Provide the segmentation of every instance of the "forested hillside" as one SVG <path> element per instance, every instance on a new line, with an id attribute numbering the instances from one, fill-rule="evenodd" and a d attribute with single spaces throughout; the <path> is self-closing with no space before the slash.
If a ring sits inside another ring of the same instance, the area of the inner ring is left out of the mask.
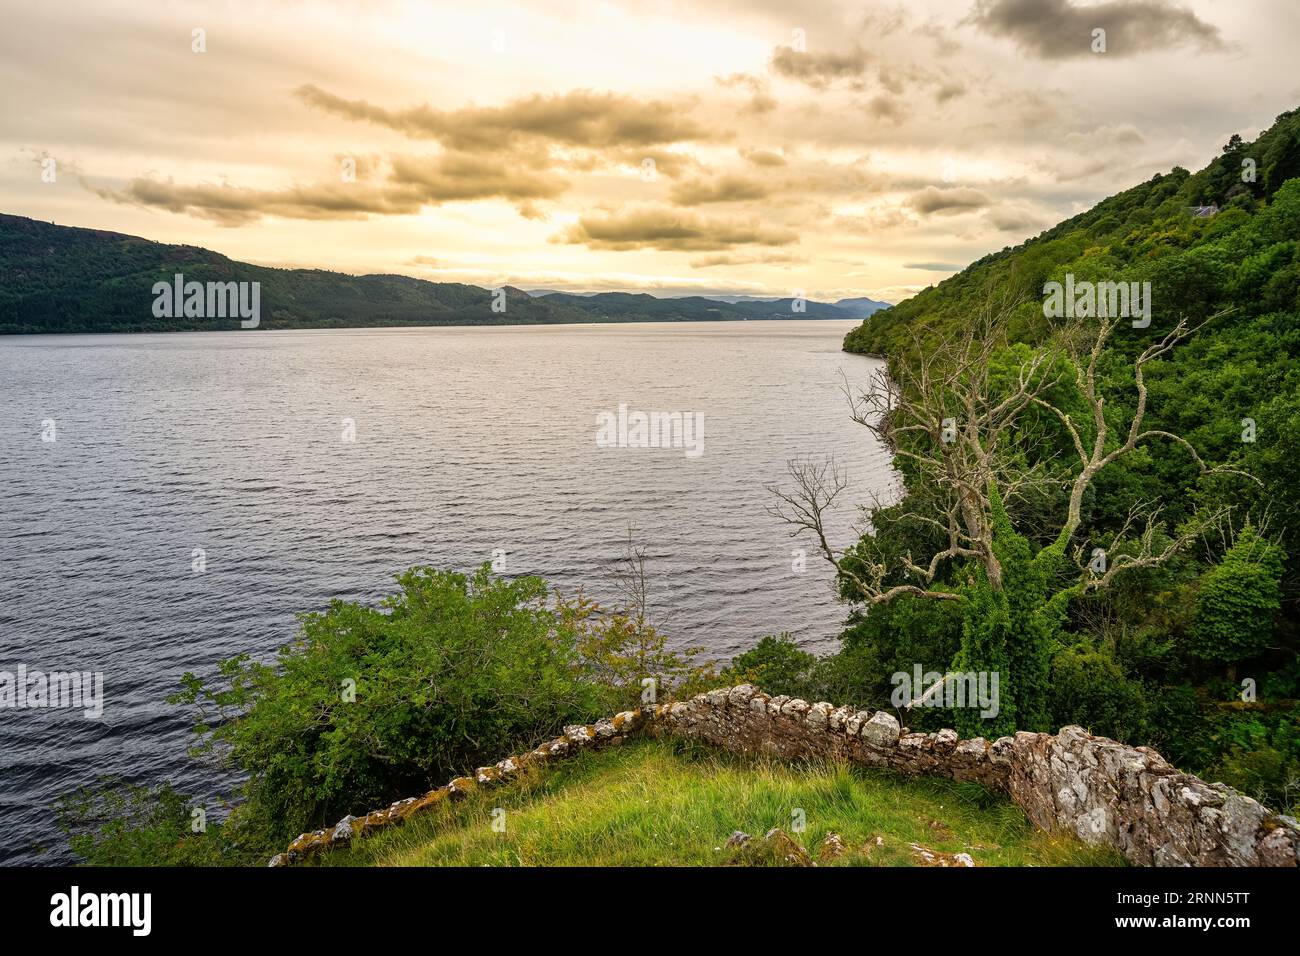
<path id="1" fill-rule="evenodd" d="M 199 282 L 260 282 L 260 329 L 315 328 L 419 325 L 501 325 L 596 322 L 854 318 L 861 314 L 818 302 L 805 302 L 797 312 L 790 300 L 726 302 L 698 297 L 660 298 L 646 294 L 607 293 L 591 296 L 555 294 L 537 297 L 507 286 L 503 302 L 488 289 L 461 283 L 439 283 L 398 275 L 353 275 L 321 270 L 268 268 L 240 262 L 199 247 L 164 244 L 112 232 L 68 227 L 21 217 L 0 215 L 0 333 L 77 332 L 124 332 L 239 329 L 239 319 L 196 317 L 155 318 L 152 311 L 154 282 L 171 282 L 177 273 Z"/>
<path id="2" fill-rule="evenodd" d="M 1054 356 L 1029 376 L 1066 371 L 1046 405 L 1027 403 L 1005 452 L 1037 490 L 1007 501 L 1000 556 L 1038 572 L 1063 565 L 1039 560 L 1053 547 L 1079 465 L 1071 425 L 1087 447 L 1098 432 L 1074 379 L 1081 363 L 1054 349 L 1070 323 L 1044 315 L 1045 283 L 1150 282 L 1151 324 L 1119 319 L 1095 362 L 1108 451 L 1120 447 L 1140 404 L 1134 364 L 1186 320 L 1189 332 L 1144 366 L 1146 440 L 1102 469 L 1081 498 L 1081 522 L 1067 538 L 1085 559 L 1093 552 L 1169 554 L 1093 588 L 1088 568 L 1062 603 L 1060 620 L 1025 610 L 1023 620 L 1043 629 L 1046 724 L 1077 723 L 1133 743 L 1151 743 L 1178 766 L 1217 777 L 1276 805 L 1294 807 L 1300 788 L 1300 636 L 1297 632 L 1300 564 L 1300 266 L 1300 111 L 1290 111 L 1253 143 L 1234 136 L 1208 166 L 1194 174 L 1180 167 L 1116 195 L 1024 244 L 984 257 L 965 271 L 866 321 L 846 337 L 845 350 L 886 356 L 905 396 L 917 380 L 910 374 L 978 325 L 993 303 L 1011 302 L 987 365 L 990 396 L 1016 393 L 1016 375 L 1037 353 Z M 855 584 L 842 578 L 842 593 L 860 604 L 839 655 L 816 662 L 775 641 L 748 661 L 789 674 L 791 684 L 818 683 L 878 700 L 890 690 L 880 677 L 923 660 L 940 669 L 962 660 L 979 639 L 961 602 L 906 596 L 864 610 Z M 923 510 L 932 502 L 927 473 L 898 458 L 910 495 L 908 502 L 876 513 L 876 535 L 863 538 L 847 560 L 852 568 L 932 554 L 937 548 Z M 943 561 L 929 589 L 976 595 L 981 572 L 961 557 Z M 917 709 L 915 723 L 942 725 L 952 715 Z M 893 441 L 905 452 L 926 438 L 897 432 Z M 917 575 L 901 571 L 884 583 L 916 582 Z M 1099 320 L 1084 316 L 1074 330 L 1096 328 Z M 991 510 L 995 526 L 1002 509 L 995 492 Z"/>

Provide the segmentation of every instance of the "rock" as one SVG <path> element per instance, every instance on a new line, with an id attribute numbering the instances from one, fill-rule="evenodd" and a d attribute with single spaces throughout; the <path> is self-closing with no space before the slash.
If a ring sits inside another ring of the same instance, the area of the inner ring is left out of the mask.
<path id="1" fill-rule="evenodd" d="M 813 861 L 808 851 L 787 834 L 780 827 L 771 829 L 764 837 L 763 843 L 768 852 L 786 865 L 797 866 L 813 866 Z"/>
<path id="2" fill-rule="evenodd" d="M 910 843 L 909 845 L 918 860 L 919 865 L 937 867 L 975 867 L 973 857 L 966 853 L 949 854 L 929 849 L 916 843 Z"/>
<path id="3" fill-rule="evenodd" d="M 353 823 L 358 819 L 350 814 L 338 822 L 333 829 L 330 835 L 330 843 L 346 843 L 351 841 L 354 835 Z"/>
<path id="4" fill-rule="evenodd" d="M 805 717 L 806 724 L 815 729 L 828 728 L 830 715 L 833 709 L 832 705 L 826 702 L 819 702 L 810 706 Z"/>
<path id="5" fill-rule="evenodd" d="M 474 778 L 466 777 L 460 777 L 451 781 L 447 786 L 449 796 L 453 799 L 463 798 L 476 789 L 477 783 Z"/>
<path id="6" fill-rule="evenodd" d="M 801 719 L 807 713 L 809 706 L 807 702 L 801 699 L 794 698 L 786 701 L 780 708 L 780 712 L 783 716 Z"/>
<path id="7" fill-rule="evenodd" d="M 752 685 L 746 684 L 742 684 L 731 689 L 727 695 L 727 699 L 730 704 L 739 707 L 746 707 L 757 691 Z"/>
<path id="8" fill-rule="evenodd" d="M 843 840 L 837 833 L 828 832 L 823 839 L 819 849 L 818 856 L 821 861 L 828 862 L 835 860 L 844 854 L 847 849 Z"/>
<path id="9" fill-rule="evenodd" d="M 880 748 L 889 748 L 897 745 L 900 738 L 900 727 L 896 717 L 884 711 L 878 711 L 872 718 L 861 726 L 860 735 L 863 740 L 873 746 Z"/>
<path id="10" fill-rule="evenodd" d="M 851 730 L 847 729 L 848 724 L 854 713 L 851 707 L 840 707 L 833 710 L 829 717 L 829 725 L 831 730 L 837 732 L 846 732 L 852 736 L 856 736 L 856 730 Z"/>
<path id="11" fill-rule="evenodd" d="M 727 689 L 717 689 L 702 695 L 703 700 L 713 707 L 719 707 L 723 706 L 727 703 L 730 691 Z"/>

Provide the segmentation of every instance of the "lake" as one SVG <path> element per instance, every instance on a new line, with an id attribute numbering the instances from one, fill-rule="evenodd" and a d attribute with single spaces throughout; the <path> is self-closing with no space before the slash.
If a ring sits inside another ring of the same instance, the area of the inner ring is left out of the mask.
<path id="1" fill-rule="evenodd" d="M 66 861 L 51 806 L 60 793 L 108 773 L 143 782 L 169 779 L 194 796 L 212 797 L 230 784 L 186 758 L 188 715 L 164 702 L 186 670 L 209 675 L 221 659 L 245 651 L 267 661 L 295 632 L 295 613 L 323 608 L 332 598 L 374 600 L 390 591 L 397 572 L 416 563 L 467 570 L 494 558 L 508 575 L 541 574 L 556 586 L 607 599 L 615 595 L 610 575 L 630 532 L 649 552 L 651 607 L 676 645 L 702 645 L 710 658 L 726 659 L 768 634 L 789 630 L 810 650 L 832 649 L 846 610 L 835 599 L 828 565 L 809 551 L 806 572 L 794 573 L 789 530 L 766 510 L 792 456 L 835 454 L 851 483 L 832 525 L 833 545 L 851 543 L 856 504 L 896 485 L 886 450 L 849 417 L 840 376 L 865 385 L 877 361 L 839 351 L 852 322 L 804 321 L 0 337 L 0 670 L 86 671 L 103 674 L 103 716 L 88 720 L 79 709 L 0 709 L 0 864 Z M 660 447 L 645 447 L 636 414 L 655 415 Z"/>

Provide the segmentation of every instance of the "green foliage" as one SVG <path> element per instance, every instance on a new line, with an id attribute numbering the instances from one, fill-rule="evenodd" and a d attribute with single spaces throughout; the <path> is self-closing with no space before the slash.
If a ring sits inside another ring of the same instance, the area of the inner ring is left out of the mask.
<path id="1" fill-rule="evenodd" d="M 1265 649 L 1273 632 L 1273 622 L 1281 608 L 1279 583 L 1283 572 L 1283 554 L 1281 549 L 1260 536 L 1254 528 L 1247 526 L 1217 566 L 1205 575 L 1197 600 L 1190 647 L 1192 653 L 1205 660 L 1231 663 L 1256 656 Z"/>
<path id="2" fill-rule="evenodd" d="M 226 838 L 220 824 L 213 823 L 196 832 L 191 798 L 177 792 L 169 783 L 152 786 L 131 785 L 115 778 L 105 778 L 94 787 L 84 787 L 63 796 L 57 806 L 58 825 L 68 838 L 71 851 L 85 864 L 95 866 L 207 866 L 257 862 Z"/>
<path id="3" fill-rule="evenodd" d="M 1000 696 L 999 713 L 991 723 L 982 719 L 974 708 L 962 708 L 954 712 L 955 729 L 964 737 L 985 736 L 990 739 L 1012 733 L 1017 729 L 1015 689 L 1004 682 L 1010 674 L 1008 645 L 1010 622 L 1005 594 L 993 589 L 982 568 L 974 571 L 974 580 L 964 590 L 966 605 L 962 623 L 961 647 L 953 663 L 953 670 L 958 672 L 983 671 L 1000 674 Z"/>
<path id="4" fill-rule="evenodd" d="M 433 786 L 559 731 L 565 724 L 590 721 L 636 701 L 643 676 L 669 683 L 691 675 L 684 657 L 668 651 L 654 629 L 621 613 L 608 614 L 586 599 L 549 599 L 544 581 L 532 576 L 509 581 L 491 576 L 486 565 L 471 575 L 415 567 L 399 576 L 400 591 L 375 608 L 336 600 L 326 612 L 303 615 L 300 633 L 272 667 L 240 657 L 224 662 L 217 687 L 186 674 L 185 689 L 172 700 L 198 708 L 198 752 L 214 754 L 248 774 L 235 824 L 263 831 L 255 839 L 273 843 Z"/>
<path id="5" fill-rule="evenodd" d="M 1241 723 L 1227 751 L 1210 771 L 1212 776 L 1254 797 L 1261 802 L 1282 812 L 1294 815 L 1300 808 L 1300 716 L 1288 714 L 1270 725 L 1257 719 Z"/>
<path id="6" fill-rule="evenodd" d="M 1081 726 L 1093 733 L 1126 742 L 1142 742 L 1148 738 L 1147 697 L 1143 685 L 1128 678 L 1113 657 L 1084 643 L 1083 645 L 1059 648 L 1052 658 L 1050 670 L 1050 692 L 1051 724 L 1055 727 L 1073 724 Z"/>
<path id="7" fill-rule="evenodd" d="M 1055 329 L 1042 315 L 1040 292 L 1048 280 L 1151 281 L 1152 327 L 1117 330 L 1100 358 L 1097 380 L 1113 435 L 1126 428 L 1137 399 L 1131 372 L 1134 357 L 1185 317 L 1193 325 L 1228 310 L 1147 370 L 1147 428 L 1185 437 L 1213 473 L 1205 475 L 1187 449 L 1163 438 L 1148 441 L 1098 474 L 1082 503 L 1082 524 L 1070 542 L 1053 542 L 1065 503 L 1058 488 L 1015 501 L 1014 519 L 994 536 L 1005 577 L 1000 593 L 979 573 L 955 561 L 942 570 L 935 588 L 961 590 L 969 607 L 933 611 L 959 623 L 961 653 L 953 653 L 950 629 L 929 629 L 907 601 L 853 616 L 843 635 L 843 653 L 879 661 L 881 671 L 899 669 L 899 652 L 920 663 L 951 653 L 955 667 L 1005 665 L 1011 672 L 1001 691 L 1018 727 L 1081 723 L 1136 743 L 1150 743 L 1183 769 L 1262 783 L 1274 797 L 1291 758 L 1274 736 L 1295 711 L 1300 654 L 1300 524 L 1288 519 L 1300 490 L 1300 254 L 1300 111 L 1290 111 L 1252 143 L 1233 136 L 1222 153 L 1196 174 L 1178 168 L 1111 197 L 1020 245 L 984 257 L 959 274 L 867 320 L 845 338 L 845 350 L 886 356 L 893 366 L 915 361 L 943 339 L 963 332 L 991 294 L 1024 295 L 1009 329 L 1013 343 L 994 356 L 989 373 L 994 392 Z M 1229 505 L 1237 543 L 1225 553 L 1208 540 L 1156 568 L 1125 572 L 1100 593 L 1069 589 L 1056 601 L 1041 599 L 1076 575 L 1069 551 L 1103 547 L 1113 560 L 1129 513 L 1154 504 L 1163 510 L 1149 540 L 1158 552 L 1187 521 Z M 899 556 L 935 553 L 935 530 L 890 519 L 915 507 L 907 502 L 881 512 L 873 534 L 854 545 L 845 559 L 897 566 Z M 1037 465 L 1045 478 L 1068 478 L 1075 453 L 1054 417 L 1033 412 L 1023 418 L 1016 465 Z M 1221 712 L 1241 688 L 1221 676 L 1227 663 L 1256 678 L 1270 721 Z M 1090 417 L 1070 385 L 1049 397 L 1080 426 L 1085 445 L 1092 440 Z M 970 714 L 935 712 L 964 733 L 987 732 Z M 897 459 L 910 493 L 916 491 L 914 470 Z M 1276 541 L 1263 542 L 1257 525 L 1271 519 Z M 1214 205 L 1216 215 L 1193 216 L 1189 207 Z M 874 694 L 879 678 L 866 677 L 861 692 Z M 1242 177 L 1253 160 L 1258 176 Z"/>
<path id="8" fill-rule="evenodd" d="M 727 683 L 750 683 L 771 695 L 783 695 L 808 698 L 813 682 L 812 672 L 817 659 L 814 654 L 801 650 L 790 634 L 784 633 L 778 636 L 763 637 L 756 646 L 734 658 L 724 673 L 728 678 Z"/>

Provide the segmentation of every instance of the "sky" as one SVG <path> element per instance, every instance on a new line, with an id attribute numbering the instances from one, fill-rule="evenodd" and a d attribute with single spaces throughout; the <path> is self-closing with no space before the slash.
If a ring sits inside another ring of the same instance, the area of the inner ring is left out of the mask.
<path id="1" fill-rule="evenodd" d="M 253 263 L 537 289 L 900 300 L 998 249 L 1019 243 L 1105 197 L 1179 165 L 1199 170 L 1235 132 L 1250 139 L 1300 102 L 1295 56 L 1300 7 L 1294 0 L 917 0 L 905 4 L 782 0 L 458 2 L 125 2 L 0 0 L 0 212 L 205 247 Z"/>

